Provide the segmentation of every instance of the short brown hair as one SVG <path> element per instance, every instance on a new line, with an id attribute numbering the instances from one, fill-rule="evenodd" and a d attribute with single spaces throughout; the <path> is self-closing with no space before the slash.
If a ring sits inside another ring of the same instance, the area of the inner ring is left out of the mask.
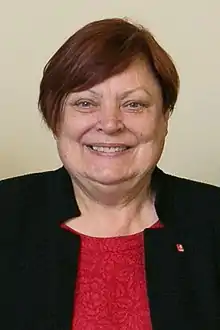
<path id="1" fill-rule="evenodd" d="M 69 93 L 88 89 L 114 75 L 122 72 L 137 58 L 144 58 L 150 65 L 155 76 L 158 80 L 161 87 L 163 98 L 164 111 L 172 111 L 176 102 L 179 88 L 179 79 L 177 71 L 170 57 L 164 49 L 160 46 L 152 35 L 148 30 L 141 26 L 133 24 L 124 19 L 113 18 L 111 19 L 104 19 L 90 23 L 83 27 L 70 37 L 53 56 L 46 65 L 43 72 L 43 77 L 40 86 L 39 105 L 39 109 L 42 114 L 45 121 L 50 129 L 55 132 L 60 120 L 60 114 L 62 110 L 64 100 Z"/>

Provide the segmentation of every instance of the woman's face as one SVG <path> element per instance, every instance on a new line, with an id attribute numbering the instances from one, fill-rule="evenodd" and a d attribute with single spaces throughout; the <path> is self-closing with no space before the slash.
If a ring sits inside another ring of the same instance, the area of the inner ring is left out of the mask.
<path id="1" fill-rule="evenodd" d="M 149 68 L 141 61 L 136 61 L 123 73 L 116 75 L 86 91 L 70 94 L 66 100 L 57 139 L 58 151 L 62 162 L 72 177 L 81 180 L 85 179 L 105 185 L 113 185 L 133 179 L 142 177 L 153 169 L 161 156 L 167 131 L 168 119 L 168 113 L 164 114 L 163 109 L 163 103 L 160 86 Z"/>

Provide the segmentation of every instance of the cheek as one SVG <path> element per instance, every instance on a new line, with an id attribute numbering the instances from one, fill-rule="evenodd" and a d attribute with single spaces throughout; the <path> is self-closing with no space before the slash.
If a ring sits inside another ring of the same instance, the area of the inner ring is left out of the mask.
<path id="1" fill-rule="evenodd" d="M 73 174 L 78 171 L 78 166 L 82 166 L 81 158 L 82 151 L 80 145 L 77 141 L 77 136 L 73 135 L 75 134 L 71 132 L 65 132 L 58 137 L 56 142 L 57 146 L 57 149 L 59 157 L 62 163 L 68 171 L 68 172 Z"/>
<path id="2" fill-rule="evenodd" d="M 143 120 L 136 126 L 139 127 L 135 129 L 137 135 L 140 143 L 146 143 L 151 141 L 155 141 L 159 140 L 164 139 L 167 133 L 167 122 L 163 119 L 165 118 L 148 118 L 148 120 Z"/>
<path id="3" fill-rule="evenodd" d="M 70 158 L 71 159 L 73 154 L 77 156 L 78 140 L 79 140 L 81 135 L 81 131 L 80 126 L 78 126 L 76 121 L 69 120 L 69 122 L 67 119 L 63 121 L 56 138 L 56 141 L 58 152 L 62 162 L 66 165 L 66 161 Z"/>
<path id="4" fill-rule="evenodd" d="M 142 125 L 142 130 L 139 134 L 139 141 L 140 143 L 136 156 L 137 163 L 145 169 L 147 167 L 146 166 L 150 168 L 157 164 L 160 158 L 163 151 L 165 140 L 167 129 L 167 125 L 165 121 L 163 121 L 165 120 L 157 122 L 157 121 L 149 123 L 143 127 Z"/>
<path id="5" fill-rule="evenodd" d="M 60 139 L 67 140 L 74 142 L 76 142 L 80 141 L 81 138 L 84 133 L 85 132 L 89 129 L 89 125 L 87 120 L 84 118 L 77 116 L 71 115 L 73 116 L 66 115 L 64 118 L 63 122 L 60 129 Z"/>

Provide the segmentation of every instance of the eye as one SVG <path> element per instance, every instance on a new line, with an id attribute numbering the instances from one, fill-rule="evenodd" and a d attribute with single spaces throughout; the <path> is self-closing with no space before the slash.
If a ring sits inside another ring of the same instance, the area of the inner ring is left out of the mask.
<path id="1" fill-rule="evenodd" d="M 96 109 L 97 108 L 97 104 L 93 101 L 92 100 L 80 99 L 82 100 L 78 100 L 73 104 L 76 109 L 76 110 L 84 112 L 90 112 Z"/>
<path id="2" fill-rule="evenodd" d="M 86 109 L 92 106 L 92 103 L 90 101 L 82 100 L 80 101 L 78 101 L 75 103 L 77 107 L 83 108 L 87 108 Z"/>
<path id="3" fill-rule="evenodd" d="M 124 105 L 125 108 L 132 111 L 137 112 L 141 111 L 148 107 L 148 104 L 141 102 L 135 101 L 131 101 L 133 102 L 129 102 Z"/>

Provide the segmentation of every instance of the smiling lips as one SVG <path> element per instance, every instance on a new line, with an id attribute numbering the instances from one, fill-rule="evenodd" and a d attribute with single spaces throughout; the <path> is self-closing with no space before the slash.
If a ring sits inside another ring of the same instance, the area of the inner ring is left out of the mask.
<path id="1" fill-rule="evenodd" d="M 108 154 L 112 154 L 112 155 L 117 153 L 121 153 L 131 148 L 130 146 L 122 145 L 87 145 L 87 147 L 91 150 L 95 152 Z"/>

